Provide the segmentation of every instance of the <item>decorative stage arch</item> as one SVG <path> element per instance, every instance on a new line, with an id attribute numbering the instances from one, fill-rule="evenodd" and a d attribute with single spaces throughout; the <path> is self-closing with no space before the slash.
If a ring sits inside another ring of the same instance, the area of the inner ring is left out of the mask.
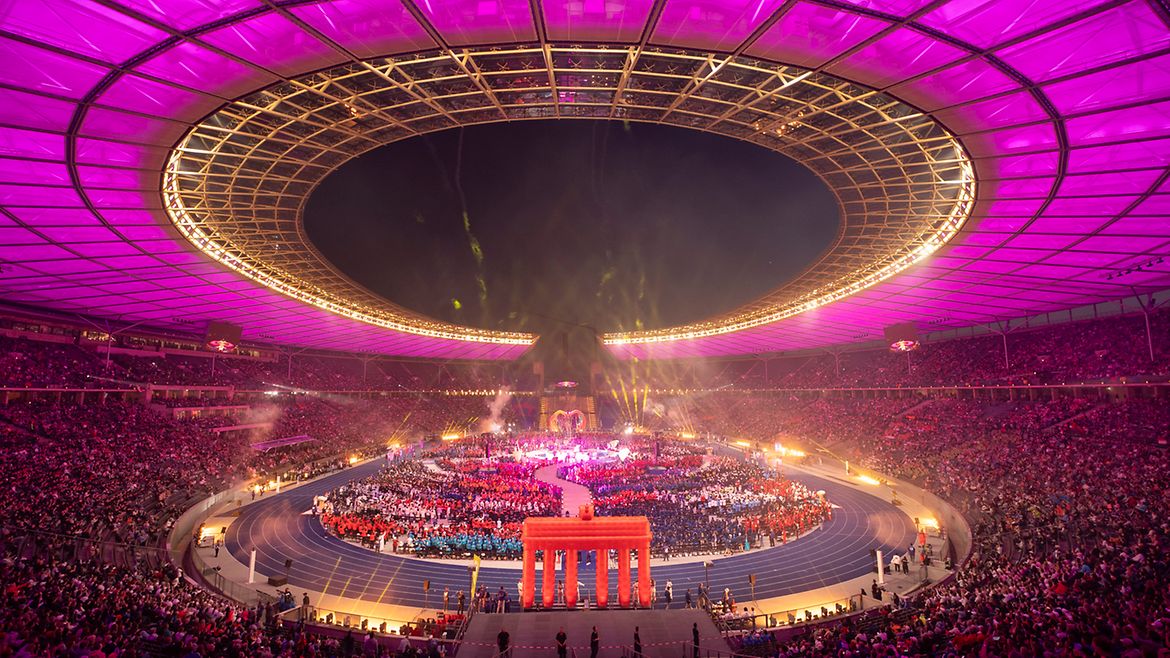
<path id="1" fill-rule="evenodd" d="M 592 505 L 582 505 L 577 518 L 537 517 L 525 519 L 522 529 L 523 558 L 522 577 L 523 588 L 522 605 L 526 610 L 535 606 L 535 557 L 538 550 L 543 551 L 542 604 L 546 609 L 554 605 L 555 567 L 555 551 L 565 550 L 565 603 L 568 608 L 574 608 L 578 602 L 577 579 L 577 555 L 580 550 L 596 550 L 596 602 L 598 609 L 608 606 L 608 551 L 615 548 L 618 552 L 618 597 L 621 608 L 629 608 L 631 601 L 630 573 L 632 549 L 638 550 L 638 592 L 640 606 L 649 607 L 651 599 L 650 572 L 650 542 L 652 535 L 647 517 L 610 517 L 594 518 Z"/>
<path id="2" fill-rule="evenodd" d="M 549 430 L 556 432 L 574 433 L 578 431 L 590 429 L 586 415 L 578 409 L 574 409 L 570 411 L 560 410 L 555 411 L 551 416 L 549 420 Z"/>

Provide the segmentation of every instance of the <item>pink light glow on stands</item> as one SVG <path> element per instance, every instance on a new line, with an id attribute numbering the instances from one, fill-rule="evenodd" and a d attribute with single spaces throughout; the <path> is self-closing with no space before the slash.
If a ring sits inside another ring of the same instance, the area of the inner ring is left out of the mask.
<path id="1" fill-rule="evenodd" d="M 1135 0 L 1097 11 L 1099 0 L 1012 2 L 949 0 L 916 16 L 928 0 L 850 0 L 839 9 L 804 0 L 667 0 L 655 18 L 648 0 L 411 0 L 425 26 L 406 5 L 354 0 L 304 3 L 279 11 L 254 0 L 118 0 L 108 3 L 37 0 L 17 4 L 1 18 L 0 59 L 14 64 L 0 69 L 0 193 L 4 207 L 0 281 L 6 301 L 174 327 L 177 319 L 220 318 L 243 325 L 248 340 L 422 357 L 512 359 L 528 348 L 411 335 L 364 324 L 282 296 L 212 261 L 175 234 L 161 205 L 157 178 L 178 135 L 222 103 L 273 83 L 277 76 L 295 76 L 358 58 L 422 51 L 436 46 L 428 29 L 449 45 L 534 43 L 540 19 L 548 39 L 634 45 L 646 34 L 654 48 L 697 48 L 818 67 L 930 111 L 961 139 L 974 160 L 979 186 L 976 209 L 961 234 L 927 260 L 862 293 L 772 324 L 708 338 L 610 346 L 618 356 L 640 358 L 748 354 L 843 343 L 907 318 L 947 319 L 933 326 L 951 328 L 1124 297 L 1138 277 L 1105 278 L 1141 255 L 1170 252 L 1169 196 L 1162 180 L 1170 159 L 1170 68 L 1168 18 L 1160 5 Z M 1170 287 L 1170 271 L 1164 264 L 1140 275 L 1142 285 Z M 178 39 L 164 25 L 190 36 Z"/>

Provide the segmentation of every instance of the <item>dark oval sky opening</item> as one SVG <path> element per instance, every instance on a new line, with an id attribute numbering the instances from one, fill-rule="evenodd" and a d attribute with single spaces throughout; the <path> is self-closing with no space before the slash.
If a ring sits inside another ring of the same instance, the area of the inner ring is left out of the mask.
<path id="1" fill-rule="evenodd" d="M 307 234 L 320 251 L 348 276 L 392 302 L 437 319 L 482 328 L 541 332 L 565 323 L 589 325 L 600 332 L 659 328 L 702 320 L 754 300 L 795 276 L 830 246 L 840 221 L 835 197 L 812 172 L 789 158 L 744 142 L 702 132 L 652 124 L 572 120 L 499 123 L 440 132 L 387 145 L 351 161 L 326 178 L 309 198 L 304 217 Z"/>

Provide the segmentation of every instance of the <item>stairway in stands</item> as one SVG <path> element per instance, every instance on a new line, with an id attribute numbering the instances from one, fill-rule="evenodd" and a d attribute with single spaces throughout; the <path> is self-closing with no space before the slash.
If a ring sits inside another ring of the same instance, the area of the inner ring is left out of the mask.
<path id="1" fill-rule="evenodd" d="M 602 656 L 621 656 L 632 647 L 635 627 L 639 629 L 645 658 L 678 658 L 692 641 L 692 625 L 698 623 L 701 647 L 715 655 L 716 650 L 729 654 L 729 648 L 708 614 L 696 609 L 662 610 L 609 610 L 549 611 L 474 615 L 468 625 L 458 656 L 491 656 L 495 654 L 497 636 L 502 628 L 510 634 L 513 658 L 555 657 L 555 637 L 562 628 L 568 637 L 569 655 L 582 658 L 589 655 L 589 642 L 592 627 L 597 626 Z"/>
<path id="2" fill-rule="evenodd" d="M 1043 433 L 1050 433 L 1054 432 L 1061 427 L 1076 421 L 1088 415 L 1093 414 L 1103 407 L 1108 406 L 1107 403 L 1103 403 L 1094 405 L 1080 412 L 1068 417 L 1063 418 L 1041 429 Z"/>

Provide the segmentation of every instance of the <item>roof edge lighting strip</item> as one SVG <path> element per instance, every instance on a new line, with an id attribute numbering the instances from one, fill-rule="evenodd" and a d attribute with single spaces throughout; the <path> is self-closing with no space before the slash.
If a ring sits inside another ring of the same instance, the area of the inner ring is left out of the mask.
<path id="1" fill-rule="evenodd" d="M 860 292 L 892 277 L 929 257 L 958 234 L 969 217 L 976 198 L 976 182 L 972 165 L 958 140 L 951 137 L 954 149 L 959 156 L 962 179 L 951 182 L 960 186 L 959 195 L 942 227 L 922 238 L 921 242 L 899 258 L 858 280 L 846 281 L 826 292 L 817 291 L 786 304 L 748 314 L 737 315 L 717 320 L 652 331 L 609 333 L 603 334 L 603 344 L 617 346 L 690 340 L 736 332 L 768 324 L 801 314 Z"/>
<path id="2" fill-rule="evenodd" d="M 227 104 L 188 131 L 170 150 L 162 179 L 163 204 L 174 226 L 189 243 L 217 262 L 274 291 L 333 314 L 407 334 L 483 344 L 530 346 L 536 335 L 466 327 L 425 317 L 373 294 L 347 278 L 317 252 L 304 236 L 302 211 L 310 193 L 326 175 L 350 159 L 379 146 L 437 130 L 500 121 L 555 118 L 612 119 L 672 125 L 744 140 L 802 162 L 821 178 L 837 198 L 842 215 L 838 239 L 823 257 L 786 285 L 727 314 L 678 327 L 604 334 L 603 343 L 610 346 L 688 340 L 746 330 L 804 313 L 866 289 L 918 263 L 952 239 L 966 223 L 975 199 L 974 167 L 960 141 L 933 118 L 887 94 L 824 73 L 747 57 L 724 58 L 702 52 L 610 46 L 589 47 L 548 45 L 551 59 L 539 48 L 441 50 L 343 65 L 262 89 Z"/>
<path id="3" fill-rule="evenodd" d="M 470 342 L 530 346 L 536 341 L 536 335 L 516 332 L 497 332 L 412 320 L 378 309 L 363 308 L 354 303 L 339 300 L 326 293 L 316 292 L 300 287 L 304 283 L 289 275 L 267 272 L 235 253 L 211 231 L 206 230 L 181 201 L 176 180 L 181 148 L 176 148 L 170 155 L 164 177 L 163 194 L 166 209 L 174 224 L 185 238 L 211 258 L 261 285 L 297 300 L 338 315 L 388 329 L 421 336 Z"/>

